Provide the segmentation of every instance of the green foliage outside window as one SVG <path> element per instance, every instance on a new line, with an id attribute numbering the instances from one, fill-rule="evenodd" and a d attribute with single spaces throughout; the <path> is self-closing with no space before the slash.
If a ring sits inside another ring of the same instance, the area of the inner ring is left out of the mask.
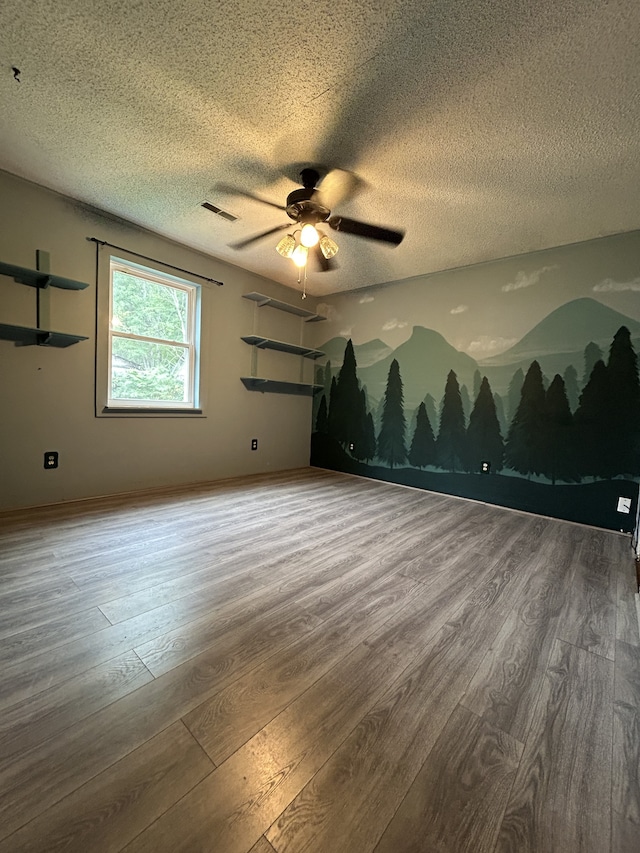
<path id="1" fill-rule="evenodd" d="M 164 284 L 114 268 L 112 282 L 112 341 L 111 396 L 112 400 L 130 400 L 184 403 L 190 400 L 190 383 L 189 344 L 191 333 L 189 291 L 171 283 Z"/>

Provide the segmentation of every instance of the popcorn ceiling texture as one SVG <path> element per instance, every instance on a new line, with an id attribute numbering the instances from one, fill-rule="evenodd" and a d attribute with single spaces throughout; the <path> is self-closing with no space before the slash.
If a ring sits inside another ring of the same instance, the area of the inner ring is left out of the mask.
<path id="1" fill-rule="evenodd" d="M 294 267 L 274 252 L 277 234 L 239 253 L 227 244 L 288 221 L 282 212 L 221 191 L 219 184 L 229 184 L 283 204 L 300 166 L 311 163 L 354 170 L 366 185 L 339 213 L 408 230 L 404 243 L 395 250 L 338 233 L 340 269 L 326 274 L 310 273 L 308 291 L 320 295 L 640 228 L 640 4 L 635 0 L 466 0 L 375 0 L 352 2 L 303 1 L 284 6 L 259 0 L 101 0 L 6 0 L 0 7 L 0 167 L 222 259 L 296 288 Z M 232 224 L 199 207 L 205 199 L 240 217 Z M 18 83 L 10 66 L 21 69 Z"/>

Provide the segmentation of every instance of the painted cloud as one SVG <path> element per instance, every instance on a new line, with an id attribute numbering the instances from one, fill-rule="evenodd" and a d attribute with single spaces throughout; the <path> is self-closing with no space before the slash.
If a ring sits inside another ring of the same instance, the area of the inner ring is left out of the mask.
<path id="1" fill-rule="evenodd" d="M 612 292 L 635 291 L 640 291 L 640 277 L 627 282 L 618 282 L 609 278 L 605 279 L 593 287 L 593 291 L 598 292 Z"/>
<path id="2" fill-rule="evenodd" d="M 514 281 L 506 284 L 501 287 L 502 292 L 509 292 L 529 287 L 537 284 L 544 273 L 556 269 L 557 265 L 545 266 L 537 270 L 534 270 L 528 273 L 521 271 L 517 273 Z"/>

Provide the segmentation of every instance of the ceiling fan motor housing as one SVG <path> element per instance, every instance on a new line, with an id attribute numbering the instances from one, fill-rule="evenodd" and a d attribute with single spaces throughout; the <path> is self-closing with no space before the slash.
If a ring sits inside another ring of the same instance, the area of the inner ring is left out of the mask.
<path id="1" fill-rule="evenodd" d="M 330 210 L 313 197 L 315 190 L 303 188 L 295 190 L 288 195 L 286 205 L 286 212 L 289 217 L 296 222 L 309 223 L 313 224 L 327 220 L 330 215 Z"/>

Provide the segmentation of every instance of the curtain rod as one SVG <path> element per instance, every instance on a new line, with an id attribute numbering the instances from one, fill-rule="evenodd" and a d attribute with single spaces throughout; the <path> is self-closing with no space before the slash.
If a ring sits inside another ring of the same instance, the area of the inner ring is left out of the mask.
<path id="1" fill-rule="evenodd" d="M 223 286 L 223 282 L 211 278 L 176 266 L 165 262 L 139 253 L 93 237 L 88 237 L 87 240 L 95 243 L 101 246 L 107 246 L 145 260 L 160 264 L 166 267 L 201 279 L 219 286 Z"/>

